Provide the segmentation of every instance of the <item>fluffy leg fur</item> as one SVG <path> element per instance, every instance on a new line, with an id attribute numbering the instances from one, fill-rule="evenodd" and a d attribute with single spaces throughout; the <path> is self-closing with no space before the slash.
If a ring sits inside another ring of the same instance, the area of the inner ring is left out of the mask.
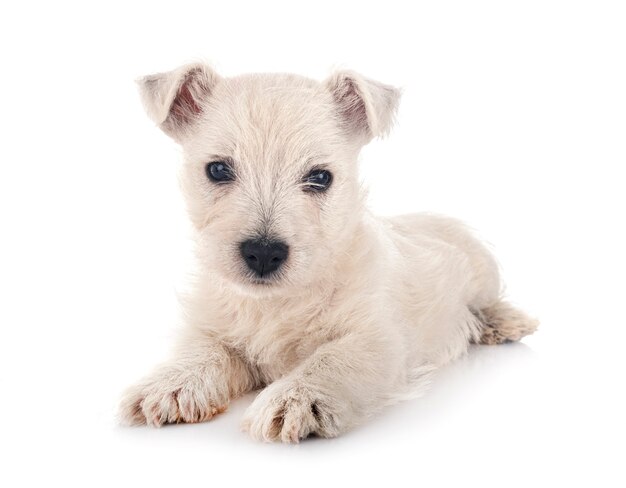
<path id="1" fill-rule="evenodd" d="M 476 315 L 483 324 L 482 333 L 478 343 L 489 345 L 494 345 L 509 342 L 518 341 L 525 336 L 534 333 L 538 325 L 538 321 L 505 301 L 500 301 L 494 305 L 483 309 L 477 312 Z"/>
<path id="2" fill-rule="evenodd" d="M 295 370 L 265 388 L 246 411 L 242 426 L 256 440 L 296 443 L 312 434 L 324 437 L 335 437 L 379 409 L 400 375 L 401 364 L 393 360 L 393 345 L 382 339 L 379 343 L 379 354 L 372 355 L 370 350 L 378 348 L 372 337 L 344 337 L 320 347 Z"/>
<path id="3" fill-rule="evenodd" d="M 164 424 L 184 422 L 190 423 L 206 421 L 226 409 L 230 399 L 256 387 L 257 383 L 244 361 L 214 339 L 198 332 L 185 335 L 174 358 L 161 366 L 151 375 L 127 390 L 123 397 L 118 414 L 122 423 L 129 425 L 147 424 L 158 427 Z"/>

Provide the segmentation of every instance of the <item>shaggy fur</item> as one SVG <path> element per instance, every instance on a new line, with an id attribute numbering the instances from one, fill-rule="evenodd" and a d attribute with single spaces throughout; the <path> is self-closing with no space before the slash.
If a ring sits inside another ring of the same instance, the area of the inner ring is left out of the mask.
<path id="1" fill-rule="evenodd" d="M 323 83 L 288 74 L 257 74 L 223 79 L 206 65 L 197 64 L 140 79 L 140 90 L 148 115 L 184 149 L 182 180 L 190 216 L 197 232 L 199 275 L 194 291 L 185 303 L 186 327 L 173 358 L 125 394 L 119 412 L 124 423 L 159 426 L 165 423 L 204 421 L 223 411 L 231 399 L 251 390 L 263 388 L 246 413 L 242 424 L 254 439 L 295 442 L 312 434 L 335 437 L 383 407 L 409 394 L 426 381 L 430 372 L 465 353 L 471 341 L 494 344 L 517 339 L 534 331 L 537 323 L 502 300 L 498 267 L 492 255 L 461 222 L 445 217 L 423 214 L 378 219 L 366 210 L 357 174 L 357 158 L 361 147 L 390 130 L 400 95 L 399 90 L 350 72 L 338 72 Z M 269 279 L 254 279 L 240 254 L 240 242 L 254 238 L 279 239 L 289 246 L 288 260 Z M 333 183 L 325 193 L 304 192 L 303 177 L 319 166 L 333 172 Z M 210 161 L 229 161 L 236 179 L 228 184 L 216 184 L 208 179 L 204 168 Z"/>

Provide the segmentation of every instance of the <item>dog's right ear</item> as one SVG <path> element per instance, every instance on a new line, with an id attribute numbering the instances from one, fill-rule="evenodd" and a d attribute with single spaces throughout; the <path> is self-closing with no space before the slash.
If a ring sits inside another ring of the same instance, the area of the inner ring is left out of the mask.
<path id="1" fill-rule="evenodd" d="M 173 71 L 146 76 L 137 80 L 142 101 L 149 117 L 167 134 L 178 142 L 182 141 L 185 135 L 198 119 L 205 109 L 207 100 L 220 78 L 210 67 L 198 63 L 183 66 Z"/>
<path id="2" fill-rule="evenodd" d="M 326 85 L 329 89 L 337 105 L 340 118 L 344 125 L 350 132 L 363 136 L 366 143 L 374 137 L 378 137 L 386 135 L 393 125 L 394 117 L 398 107 L 401 94 L 400 89 L 372 80 L 352 71 L 340 71 L 335 73 L 326 81 Z"/>

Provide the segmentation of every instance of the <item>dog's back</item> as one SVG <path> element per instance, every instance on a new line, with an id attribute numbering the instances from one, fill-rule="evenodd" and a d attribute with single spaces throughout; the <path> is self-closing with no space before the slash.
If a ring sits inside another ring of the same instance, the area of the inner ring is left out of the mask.
<path id="1" fill-rule="evenodd" d="M 492 344 L 516 340 L 535 331 L 538 322 L 502 299 L 502 287 L 498 264 L 487 246 L 477 238 L 469 227 L 457 219 L 428 213 L 397 216 L 381 219 L 385 224 L 398 252 L 395 265 L 404 285 L 394 293 L 401 309 L 407 310 L 405 318 L 415 334 L 414 341 L 420 357 L 427 357 L 436 364 L 444 363 L 465 352 L 467 341 Z"/>

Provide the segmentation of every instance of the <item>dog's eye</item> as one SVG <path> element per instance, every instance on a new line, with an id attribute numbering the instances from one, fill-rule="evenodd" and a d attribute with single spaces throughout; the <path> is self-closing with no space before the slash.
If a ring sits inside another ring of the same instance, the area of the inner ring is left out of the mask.
<path id="1" fill-rule="evenodd" d="M 231 167 L 226 162 L 222 161 L 216 161 L 211 163 L 207 164 L 205 169 L 207 176 L 210 180 L 214 182 L 221 183 L 230 181 L 234 180 L 234 175 Z"/>
<path id="2" fill-rule="evenodd" d="M 318 192 L 323 192 L 328 189 L 332 182 L 332 173 L 326 170 L 320 169 L 314 169 L 303 179 L 304 185 L 305 183 L 304 189 L 305 191 Z"/>

